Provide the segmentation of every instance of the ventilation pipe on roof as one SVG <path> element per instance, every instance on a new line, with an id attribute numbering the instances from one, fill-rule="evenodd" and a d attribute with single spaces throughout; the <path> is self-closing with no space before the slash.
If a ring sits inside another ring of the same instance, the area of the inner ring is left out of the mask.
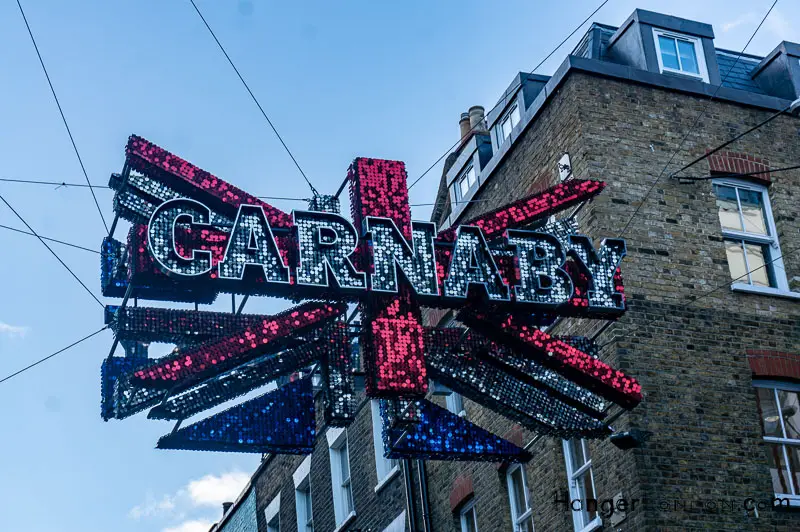
<path id="1" fill-rule="evenodd" d="M 223 502 L 222 504 L 223 512 L 223 517 L 233 505 L 235 503 L 231 502 Z"/>
<path id="2" fill-rule="evenodd" d="M 463 139 L 469 134 L 470 130 L 470 118 L 469 113 L 463 112 L 461 115 L 459 122 L 460 134 L 460 138 Z"/>
<path id="3" fill-rule="evenodd" d="M 484 106 L 479 106 L 474 106 L 469 109 L 469 121 L 471 130 L 478 132 L 486 132 L 485 119 L 485 111 Z"/>

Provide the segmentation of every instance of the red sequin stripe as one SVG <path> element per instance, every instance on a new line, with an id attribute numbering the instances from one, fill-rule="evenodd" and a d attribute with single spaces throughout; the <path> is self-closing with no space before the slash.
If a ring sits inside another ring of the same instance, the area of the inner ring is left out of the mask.
<path id="1" fill-rule="evenodd" d="M 280 347 L 281 341 L 310 328 L 317 326 L 343 314 L 347 307 L 343 304 L 332 305 L 310 302 L 293 308 L 274 316 L 264 316 L 259 325 L 246 328 L 221 340 L 163 358 L 157 363 L 135 372 L 131 380 L 132 384 L 152 388 L 171 388 L 181 386 L 207 378 L 250 360 L 255 357 Z"/>
<path id="2" fill-rule="evenodd" d="M 408 241 L 412 240 L 411 227 L 411 218 L 407 185 L 407 175 L 404 163 L 399 161 L 363 158 L 356 158 L 347 173 L 351 184 L 350 191 L 353 219 L 356 228 L 360 233 L 363 229 L 363 221 L 368 216 L 377 216 L 391 218 Z"/>
<path id="3" fill-rule="evenodd" d="M 482 229 L 487 239 L 501 236 L 505 230 L 521 227 L 543 217 L 551 215 L 584 201 L 600 193 L 606 185 L 600 181 L 573 179 L 554 186 L 540 193 L 499 208 L 458 225 L 465 225 L 476 226 Z M 448 242 L 455 241 L 456 225 L 439 233 L 438 239 Z"/>
<path id="4" fill-rule="evenodd" d="M 280 210 L 252 195 L 177 156 L 139 136 L 132 135 L 129 139 L 126 149 L 128 160 L 132 168 L 153 178 L 157 177 L 152 173 L 165 172 L 172 176 L 177 177 L 196 188 L 198 192 L 203 192 L 220 201 L 222 205 L 231 205 L 229 212 L 221 213 L 231 216 L 235 215 L 236 209 L 241 204 L 261 205 L 272 228 L 289 228 L 293 226 L 291 215 Z"/>
<path id="5" fill-rule="evenodd" d="M 401 285 L 398 296 L 379 296 L 361 305 L 362 321 L 369 324 L 362 344 L 367 377 L 365 382 L 368 395 L 373 396 L 391 397 L 424 395 L 427 390 L 427 370 L 424 360 L 424 336 L 419 305 L 414 300 L 408 286 Z M 412 241 L 411 220 L 408 196 L 406 171 L 403 162 L 361 158 L 357 158 L 348 170 L 352 215 L 356 228 L 361 232 L 364 228 L 363 223 L 367 216 L 391 217 L 408 241 Z M 361 257 L 369 257 L 365 242 L 361 249 Z"/>
<path id="6" fill-rule="evenodd" d="M 537 360 L 577 383 L 626 408 L 634 408 L 642 399 L 641 386 L 634 378 L 627 376 L 622 372 L 570 345 L 554 338 L 535 327 L 525 325 L 513 315 L 489 315 L 478 312 L 463 312 L 458 315 L 467 323 L 501 344 L 507 342 L 520 348 L 520 353 L 537 353 Z"/>

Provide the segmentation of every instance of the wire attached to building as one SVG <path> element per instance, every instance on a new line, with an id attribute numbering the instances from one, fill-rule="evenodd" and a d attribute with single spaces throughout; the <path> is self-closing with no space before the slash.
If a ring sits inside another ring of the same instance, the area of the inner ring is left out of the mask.
<path id="1" fill-rule="evenodd" d="M 603 7 L 607 4 L 609 0 L 605 0 L 576 27 L 543 59 L 530 71 L 526 75 L 532 75 L 574 35 L 578 31 Z M 408 190 L 410 190 L 437 165 L 443 159 L 462 142 L 462 139 L 474 131 L 480 124 L 476 124 L 461 138 L 449 148 L 438 158 L 418 177 L 409 185 Z M 501 105 L 507 104 L 504 93 L 504 98 L 499 101 L 489 110 L 487 114 L 491 113 Z M 515 91 L 520 85 L 514 87 Z"/>
<path id="2" fill-rule="evenodd" d="M 680 176 L 676 175 L 670 176 L 683 182 L 703 181 L 715 179 L 728 178 L 736 178 L 756 176 L 766 174 L 771 174 L 800 169 L 800 165 L 786 167 L 742 173 L 736 173 L 720 174 L 696 177 L 690 176 Z"/>
<path id="3" fill-rule="evenodd" d="M 27 29 L 44 73 L 65 127 L 83 173 L 104 226 L 108 233 L 108 226 L 105 219 L 90 181 L 85 167 L 59 100 L 49 75 L 35 39 L 21 4 L 20 0 L 16 0 Z"/>
<path id="4" fill-rule="evenodd" d="M 59 256 L 45 241 L 27 222 L 1 194 L 0 199 L 17 217 L 28 229 L 47 249 L 61 264 L 84 289 L 103 309 L 105 306 L 94 294 L 87 286 Z"/>
<path id="5" fill-rule="evenodd" d="M 284 148 L 310 188 L 315 197 L 319 195 L 318 191 L 314 187 L 289 148 L 266 113 L 256 97 L 233 62 L 229 55 L 215 34 L 196 4 L 194 0 L 190 0 L 192 5 L 218 46 L 244 86 L 252 99 Z"/>
<path id="6" fill-rule="evenodd" d="M 108 326 L 104 326 L 104 327 L 84 337 L 61 349 L 7 376 L 0 379 L 0 384 L 40 364 L 77 345 L 93 337 L 108 328 Z"/>
<path id="7" fill-rule="evenodd" d="M 737 56 L 735 61 L 710 97 L 701 111 L 697 116 L 692 126 L 688 129 L 668 161 L 646 193 L 621 231 L 617 236 L 618 239 L 626 232 L 635 217 L 647 201 L 651 193 L 658 183 L 676 156 L 680 151 L 691 133 L 694 132 L 700 119 L 703 117 L 720 89 L 742 57 L 752 41 L 776 5 L 778 0 L 774 0 L 771 6 L 758 25 L 750 37 L 742 50 Z"/>
<path id="8" fill-rule="evenodd" d="M 678 177 L 677 174 L 691 167 L 721 150 L 752 132 L 760 128 L 786 112 L 794 112 L 800 108 L 800 99 L 797 99 L 788 106 L 772 115 L 758 124 L 713 149 L 708 151 L 703 155 L 697 158 L 680 169 L 670 174 L 670 178 L 693 179 L 689 177 Z"/>

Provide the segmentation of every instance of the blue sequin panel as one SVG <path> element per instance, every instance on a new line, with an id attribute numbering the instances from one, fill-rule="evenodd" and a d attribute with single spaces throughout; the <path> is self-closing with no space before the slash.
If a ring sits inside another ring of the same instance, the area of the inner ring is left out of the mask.
<path id="1" fill-rule="evenodd" d="M 278 389 L 238 405 L 162 437 L 157 444 L 157 448 L 164 449 L 258 453 L 311 454 L 315 438 L 315 414 L 311 380 L 307 377 L 288 384 Z"/>

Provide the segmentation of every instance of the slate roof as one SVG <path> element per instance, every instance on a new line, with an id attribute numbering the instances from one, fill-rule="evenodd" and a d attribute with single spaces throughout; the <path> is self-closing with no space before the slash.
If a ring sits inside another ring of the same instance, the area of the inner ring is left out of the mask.
<path id="1" fill-rule="evenodd" d="M 723 86 L 761 94 L 766 94 L 752 79 L 750 75 L 754 68 L 759 64 L 761 59 L 754 56 L 743 55 L 737 60 L 738 53 L 716 49 L 716 55 Z"/>

